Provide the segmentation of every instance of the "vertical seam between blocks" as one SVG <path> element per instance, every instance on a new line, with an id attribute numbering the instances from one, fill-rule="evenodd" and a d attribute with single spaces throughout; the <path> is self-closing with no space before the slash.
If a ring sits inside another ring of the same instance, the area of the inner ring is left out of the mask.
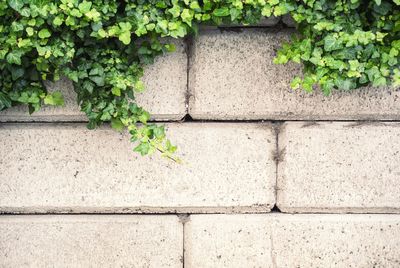
<path id="1" fill-rule="evenodd" d="M 185 268 L 185 224 L 186 223 L 182 222 L 182 234 L 183 232 L 182 239 L 182 268 Z"/>
<path id="2" fill-rule="evenodd" d="M 190 75 L 191 61 L 193 46 L 193 37 L 191 36 L 189 36 L 184 39 L 185 45 L 185 51 L 187 60 L 186 63 L 186 86 L 185 103 L 186 115 L 188 115 L 190 111 L 189 107 L 190 103 L 190 98 L 191 94 L 190 89 Z"/>
<path id="3" fill-rule="evenodd" d="M 279 169 L 279 165 L 281 156 L 280 153 L 279 140 L 279 136 L 281 129 L 281 123 L 276 123 L 275 128 L 274 126 L 275 136 L 275 143 L 276 141 L 275 148 L 274 158 L 275 166 L 275 181 L 274 192 L 275 202 L 274 206 L 277 206 L 278 200 L 277 201 L 278 195 L 278 179 L 279 173 L 278 175 Z"/>
<path id="4" fill-rule="evenodd" d="M 182 264 L 182 268 L 184 268 L 186 267 L 185 260 L 185 242 L 186 238 L 185 237 L 186 227 L 185 227 L 187 222 L 190 221 L 190 214 L 178 214 L 179 221 L 182 225 L 182 254 L 181 258 Z"/>

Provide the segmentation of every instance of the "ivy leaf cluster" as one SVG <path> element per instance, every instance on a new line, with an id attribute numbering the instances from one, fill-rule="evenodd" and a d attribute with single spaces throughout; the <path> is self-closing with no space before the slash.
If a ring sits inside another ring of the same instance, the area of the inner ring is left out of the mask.
<path id="1" fill-rule="evenodd" d="M 326 0 L 322 1 L 308 0 L 310 1 L 296 1 L 297 7 L 290 13 L 298 25 L 298 35 L 294 37 L 290 43 L 284 44 L 274 62 L 279 63 L 285 63 L 291 61 L 304 64 L 304 72 L 303 77 L 296 77 L 291 84 L 293 88 L 301 88 L 310 92 L 318 85 L 327 96 L 335 89 L 350 90 L 369 85 L 377 86 L 400 85 L 399 61 L 400 41 L 400 0 L 380 0 L 368 1 L 358 0 L 330 1 Z"/>
<path id="2" fill-rule="evenodd" d="M 283 44 L 275 59 L 276 63 L 298 62 L 304 64 L 304 77 L 295 77 L 291 84 L 293 88 L 302 88 L 310 92 L 317 85 L 327 94 L 336 89 L 349 90 L 370 84 L 377 86 L 392 84 L 400 85 L 400 75 L 398 59 L 400 47 L 399 35 L 400 27 L 399 0 L 377 0 L 371 1 L 353 0 L 143 0 L 5 0 L 0 2 L 0 111 L 16 105 L 26 105 L 30 113 L 37 111 L 44 105 L 64 105 L 63 97 L 59 91 L 49 92 L 44 85 L 45 81 L 58 81 L 63 75 L 73 81 L 78 103 L 89 119 L 88 128 L 95 128 L 106 122 L 111 122 L 111 126 L 118 131 L 129 131 L 134 146 L 133 150 L 144 156 L 159 151 L 165 157 L 178 161 L 174 153 L 176 149 L 166 137 L 164 126 L 150 123 L 150 114 L 136 103 L 135 96 L 144 90 L 142 79 L 144 66 L 153 63 L 156 57 L 174 50 L 174 46 L 164 41 L 164 37 L 180 38 L 197 33 L 199 24 L 204 23 L 217 25 L 230 23 L 248 25 L 257 23 L 262 17 L 279 16 L 290 13 L 298 25 L 298 33 L 291 42 Z"/>

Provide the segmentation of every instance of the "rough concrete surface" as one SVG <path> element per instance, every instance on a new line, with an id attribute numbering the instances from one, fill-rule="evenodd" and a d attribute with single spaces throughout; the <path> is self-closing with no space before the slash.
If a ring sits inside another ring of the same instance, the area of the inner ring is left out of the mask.
<path id="1" fill-rule="evenodd" d="M 271 224 L 270 217 L 265 215 L 191 215 L 189 220 L 185 225 L 185 267 L 190 268 L 196 268 L 200 267 L 204 268 L 225 267 L 229 268 L 240 267 L 272 267 L 271 248 L 270 238 L 271 234 Z"/>
<path id="2" fill-rule="evenodd" d="M 400 267 L 400 215 L 299 215 L 269 214 L 267 215 L 195 215 L 190 217 L 190 221 L 185 226 L 185 267 L 227 267 L 231 268 L 240 267 Z"/>
<path id="3" fill-rule="evenodd" d="M 276 167 L 272 156 L 276 145 L 275 136 L 269 124 L 226 123 L 167 124 L 167 135 L 179 148 L 178 154 L 185 163 L 179 165 L 156 154 L 151 157 L 143 157 L 131 151 L 134 145 L 130 143 L 128 134 L 120 134 L 106 127 L 92 131 L 85 128 L 84 124 L 0 124 L 0 147 L 5 153 L 0 155 L 0 211 L 13 213 L 56 212 L 231 212 L 268 212 L 275 202 Z"/>
<path id="4" fill-rule="evenodd" d="M 40 216 L 0 216 L 0 267 L 69 267 L 73 268 L 86 267 L 182 267 L 183 239 L 182 225 L 176 216 L 107 216 L 85 215 L 75 216 L 69 215 L 61 216 L 44 215 Z"/>
<path id="5" fill-rule="evenodd" d="M 176 51 L 157 58 L 154 64 L 146 66 L 143 79 L 146 90 L 142 93 L 136 93 L 136 99 L 138 104 L 150 112 L 153 120 L 180 120 L 186 115 L 187 83 L 187 55 L 185 49 L 185 43 L 181 40 L 174 40 Z M 76 99 L 76 94 L 73 88 L 72 82 L 65 78 L 55 83 L 46 83 L 49 91 L 59 90 L 63 93 L 65 100 L 65 107 L 53 107 L 45 106 L 38 112 L 29 115 L 27 107 L 23 106 L 10 108 L 0 113 L 0 122 L 15 121 L 87 121 L 86 116 L 81 112 Z M 167 43 L 171 40 L 165 40 Z"/>
<path id="6" fill-rule="evenodd" d="M 374 88 L 362 89 L 349 92 L 335 92 L 329 97 L 324 96 L 320 91 L 310 94 L 300 91 L 293 91 L 290 87 L 290 82 L 296 74 L 301 74 L 300 65 L 291 64 L 283 65 L 274 65 L 273 60 L 277 50 L 284 40 L 288 40 L 291 30 L 244 29 L 240 31 L 204 31 L 195 39 L 190 59 L 189 84 L 190 95 L 189 102 L 189 114 L 196 119 L 220 119 L 224 120 L 243 119 L 276 119 L 283 120 L 294 119 L 298 120 L 323 119 L 329 120 L 360 119 L 400 119 L 400 90 L 381 88 Z"/>
<path id="7" fill-rule="evenodd" d="M 356 267 L 362 268 L 367 267 L 400 267 L 400 215 L 376 215 L 277 215 L 275 219 L 273 239 L 273 254 L 276 263 L 276 267 Z"/>
<path id="8" fill-rule="evenodd" d="M 281 19 L 281 17 L 278 17 L 272 16 L 267 18 L 265 17 L 261 18 L 261 19 L 258 24 L 252 25 L 235 24 L 233 23 L 230 24 L 214 25 L 200 24 L 199 27 L 200 30 L 210 30 L 220 28 L 238 28 L 257 27 L 271 27 L 276 25 Z"/>
<path id="9" fill-rule="evenodd" d="M 372 212 L 387 213 L 400 212 L 400 185 L 399 181 L 400 171 L 400 123 L 368 123 L 360 124 L 348 122 L 322 122 L 313 124 L 301 122 L 289 122 L 282 126 L 279 137 L 279 149 L 281 153 L 281 161 L 278 166 L 278 207 L 285 212 Z"/>

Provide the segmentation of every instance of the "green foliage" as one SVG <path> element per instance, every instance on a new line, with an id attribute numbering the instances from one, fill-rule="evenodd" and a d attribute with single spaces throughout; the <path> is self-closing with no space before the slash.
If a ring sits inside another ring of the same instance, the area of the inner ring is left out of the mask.
<path id="1" fill-rule="evenodd" d="M 304 65 L 304 78 L 296 77 L 292 82 L 292 87 L 297 88 L 301 87 L 307 91 L 312 91 L 314 86 L 318 85 L 325 94 L 330 94 L 334 89 L 351 90 L 371 84 L 375 86 L 400 85 L 399 75 L 400 25 L 400 1 L 382 0 L 369 1 L 355 0 L 334 1 L 322 0 L 318 1 L 311 0 L 307 1 L 294 1 L 297 6 L 291 13 L 298 25 L 298 35 L 288 44 L 284 44 L 274 62 L 279 63 L 285 63 L 289 61 L 300 62 Z"/>
<path id="2" fill-rule="evenodd" d="M 73 81 L 81 109 L 89 119 L 88 128 L 94 128 L 105 122 L 111 122 L 111 126 L 118 131 L 128 130 L 135 145 L 134 150 L 144 156 L 159 150 L 165 157 L 177 160 L 174 155 L 176 148 L 166 139 L 164 127 L 150 123 L 150 114 L 135 103 L 135 95 L 145 89 L 141 79 L 144 65 L 153 63 L 155 57 L 175 49 L 173 45 L 164 43 L 162 37 L 182 38 L 189 34 L 196 34 L 199 23 L 231 23 L 247 25 L 257 23 L 261 17 L 278 16 L 290 13 L 297 22 L 299 33 L 290 43 L 284 44 L 275 59 L 276 63 L 296 62 L 304 64 L 304 78 L 296 77 L 291 84 L 294 88 L 301 87 L 311 92 L 316 84 L 328 95 L 335 88 L 347 90 L 370 84 L 379 86 L 389 84 L 400 85 L 400 75 L 398 59 L 400 47 L 398 36 L 400 29 L 399 0 L 378 0 L 372 1 L 350 0 L 335 1 L 331 0 L 123 0 L 83 0 L 8 0 L 0 2 L 0 111 L 15 105 L 26 104 L 30 113 L 40 109 L 42 105 L 63 105 L 63 100 L 60 92 L 48 92 L 44 84 L 45 80 L 56 81 L 64 75 Z"/>

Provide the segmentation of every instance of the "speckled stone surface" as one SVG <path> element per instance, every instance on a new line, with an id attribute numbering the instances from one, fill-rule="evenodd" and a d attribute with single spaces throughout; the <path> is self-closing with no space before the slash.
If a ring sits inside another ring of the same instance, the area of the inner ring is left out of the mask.
<path id="1" fill-rule="evenodd" d="M 189 220 L 185 225 L 185 267 L 192 268 L 200 267 L 205 268 L 224 267 L 228 268 L 245 267 L 272 267 L 271 241 L 270 238 L 272 234 L 271 229 L 271 217 L 264 215 L 191 215 Z"/>
<path id="2" fill-rule="evenodd" d="M 233 24 L 235 23 L 227 24 L 222 24 L 217 26 L 215 25 L 200 24 L 199 27 L 200 30 L 208 30 L 220 28 L 233 28 L 231 27 L 237 28 L 256 27 L 271 27 L 276 25 L 281 19 L 281 17 L 278 17 L 272 16 L 267 18 L 265 17 L 261 18 L 261 19 L 258 24 L 253 25 Z"/>
<path id="3" fill-rule="evenodd" d="M 383 215 L 375 214 L 373 215 L 279 215 L 275 217 L 272 246 L 276 267 L 357 267 L 361 268 L 368 267 L 400 267 L 400 215 Z"/>
<path id="4" fill-rule="evenodd" d="M 240 31 L 203 31 L 195 40 L 190 59 L 189 86 L 190 93 L 189 104 L 189 112 L 192 117 L 198 119 L 220 119 L 224 120 L 243 119 L 278 119 L 283 120 L 294 119 L 298 120 L 321 119 L 333 120 L 354 119 L 400 119 L 400 92 L 392 89 L 378 88 L 363 89 L 349 92 L 335 92 L 329 97 L 324 96 L 320 91 L 310 94 L 300 91 L 293 91 L 290 87 L 290 82 L 294 76 L 301 73 L 300 65 L 291 64 L 285 65 L 274 65 L 273 59 L 282 42 L 289 39 L 291 30 L 245 29 Z"/>
<path id="5" fill-rule="evenodd" d="M 182 267 L 183 239 L 182 225 L 176 216 L 106 216 L 86 215 L 74 216 L 70 215 L 58 216 L 47 215 L 39 216 L 4 216 L 0 216 L 0 267 L 145 267 Z"/>
<path id="6" fill-rule="evenodd" d="M 0 211 L 13 213 L 50 212 L 121 212 L 268 212 L 275 202 L 276 168 L 273 157 L 276 144 L 275 135 L 269 124 L 225 123 L 179 123 L 167 125 L 167 135 L 179 148 L 179 155 L 182 159 L 184 164 L 177 164 L 161 157 L 157 154 L 149 158 L 140 156 L 132 151 L 133 146 L 129 141 L 129 135 L 118 133 L 106 127 L 92 131 L 86 129 L 85 124 L 0 124 L 0 147 L 5 153 L 0 155 Z"/>
<path id="7" fill-rule="evenodd" d="M 324 122 L 311 124 L 302 122 L 289 122 L 282 126 L 279 137 L 279 148 L 281 152 L 280 162 L 278 168 L 278 207 L 285 212 L 378 212 L 383 213 L 400 212 L 400 123 L 374 123 L 364 124 L 337 122 Z"/>
<path id="8" fill-rule="evenodd" d="M 269 214 L 267 215 L 193 215 L 185 225 L 185 267 L 305 267 L 400 267 L 400 215 L 382 215 L 378 214 L 362 215 L 312 215 L 299 215 Z"/>
<path id="9" fill-rule="evenodd" d="M 187 55 L 185 49 L 185 43 L 181 40 L 172 40 L 176 47 L 176 51 L 157 58 L 154 64 L 149 65 L 145 68 L 143 80 L 144 81 L 146 90 L 142 93 L 136 93 L 136 99 L 138 104 L 150 112 L 153 120 L 180 120 L 186 115 L 187 105 L 186 101 L 187 89 Z M 49 91 L 59 90 L 63 93 L 65 101 L 65 107 L 54 107 L 44 106 L 42 110 L 29 116 L 27 107 L 13 107 L 0 113 L 0 122 L 15 121 L 87 121 L 86 116 L 80 112 L 80 108 L 77 104 L 76 95 L 73 88 L 72 82 L 64 78 L 55 83 L 46 83 Z M 171 42 L 171 40 L 166 39 L 165 42 Z"/>

